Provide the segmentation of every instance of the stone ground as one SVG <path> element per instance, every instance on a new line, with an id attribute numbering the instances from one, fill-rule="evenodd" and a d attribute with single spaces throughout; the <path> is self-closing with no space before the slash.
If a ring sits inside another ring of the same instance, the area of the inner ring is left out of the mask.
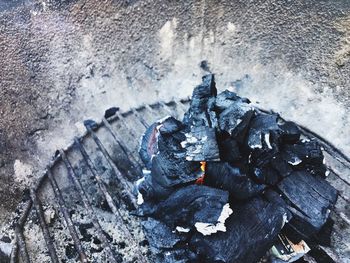
<path id="1" fill-rule="evenodd" d="M 188 96 L 204 72 L 198 65 L 203 60 L 207 60 L 210 70 L 216 74 L 218 86 L 222 89 L 230 87 L 265 108 L 270 108 L 293 120 L 310 128 L 331 141 L 346 153 L 350 153 L 349 81 L 350 75 L 350 2 L 345 0 L 331 1 L 310 0 L 306 1 L 271 0 L 263 1 L 231 1 L 207 0 L 197 1 L 131 0 L 127 1 L 97 0 L 24 0 L 10 1 L 0 0 L 0 218 L 0 226 L 9 219 L 21 196 L 21 191 L 39 177 L 56 149 L 67 146 L 74 136 L 82 133 L 81 121 L 87 118 L 100 119 L 105 109 L 111 106 L 117 106 L 123 109 L 150 102 Z"/>

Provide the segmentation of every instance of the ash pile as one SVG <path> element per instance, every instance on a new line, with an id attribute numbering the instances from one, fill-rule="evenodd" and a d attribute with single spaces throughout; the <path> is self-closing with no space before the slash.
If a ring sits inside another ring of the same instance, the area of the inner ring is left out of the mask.
<path id="1" fill-rule="evenodd" d="M 144 229 L 156 262 L 257 262 L 263 259 L 272 262 L 293 262 L 304 256 L 313 246 L 325 241 L 323 230 L 332 209 L 337 199 L 337 191 L 324 180 L 327 172 L 322 151 L 317 142 L 303 137 L 298 126 L 294 122 L 284 121 L 277 115 L 260 111 L 251 105 L 249 100 L 227 90 L 218 95 L 213 74 L 203 76 L 203 82 L 194 89 L 190 106 L 182 122 L 170 116 L 156 122 L 148 128 L 142 138 L 139 153 L 145 166 L 144 177 L 137 182 L 138 215 L 142 216 Z"/>

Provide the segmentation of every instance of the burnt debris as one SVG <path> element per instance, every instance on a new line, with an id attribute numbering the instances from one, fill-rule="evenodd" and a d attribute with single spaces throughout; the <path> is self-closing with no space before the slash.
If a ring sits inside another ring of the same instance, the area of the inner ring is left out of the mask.
<path id="1" fill-rule="evenodd" d="M 144 218 L 143 226 L 156 262 L 256 262 L 266 255 L 282 262 L 291 262 L 301 257 L 310 250 L 307 244 L 317 245 L 316 236 L 325 225 L 337 199 L 337 191 L 324 180 L 327 171 L 322 151 L 316 141 L 302 138 L 301 131 L 295 123 L 283 120 L 276 114 L 263 112 L 253 106 L 249 100 L 227 90 L 218 94 L 216 89 L 214 75 L 210 74 L 203 77 L 203 82 L 194 89 L 189 109 L 186 113 L 182 122 L 172 117 L 167 117 L 149 126 L 142 138 L 139 153 L 145 166 L 144 177 L 137 182 L 138 214 Z"/>

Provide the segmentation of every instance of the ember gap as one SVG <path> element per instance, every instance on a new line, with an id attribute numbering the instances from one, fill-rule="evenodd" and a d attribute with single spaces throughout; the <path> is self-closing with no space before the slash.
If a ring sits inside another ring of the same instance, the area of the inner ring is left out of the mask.
<path id="1" fill-rule="evenodd" d="M 263 256 L 274 262 L 294 262 L 318 244 L 325 244 L 329 238 L 321 231 L 329 218 L 329 214 L 337 199 L 337 191 L 324 180 L 327 172 L 322 151 L 317 142 L 302 135 L 298 126 L 294 122 L 285 121 L 276 114 L 264 112 L 252 106 L 249 100 L 227 90 L 218 95 L 213 74 L 203 76 L 201 84 L 194 89 L 189 108 L 182 122 L 170 116 L 156 122 L 148 128 L 142 138 L 139 153 L 145 166 L 144 177 L 137 182 L 138 214 L 143 217 L 143 226 L 156 262 L 258 262 Z"/>

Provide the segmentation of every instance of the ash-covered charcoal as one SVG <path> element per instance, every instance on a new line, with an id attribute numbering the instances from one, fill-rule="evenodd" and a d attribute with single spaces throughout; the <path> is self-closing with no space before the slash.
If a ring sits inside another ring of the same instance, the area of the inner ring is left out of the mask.
<path id="1" fill-rule="evenodd" d="M 266 186 L 267 185 L 255 183 L 250 177 L 240 171 L 240 169 L 229 164 L 225 162 L 207 162 L 206 165 L 204 181 L 205 185 L 228 191 L 234 198 L 239 199 L 246 199 L 254 196 L 263 191 Z"/>
<path id="2" fill-rule="evenodd" d="M 277 186 L 284 199 L 286 200 L 293 215 L 293 217 L 289 224 L 303 238 L 310 238 L 313 234 L 317 233 L 326 222 L 329 216 L 331 210 L 334 206 L 337 199 L 337 191 L 326 181 L 319 177 L 313 176 L 306 171 L 294 171 L 291 175 L 283 179 Z"/>
<path id="3" fill-rule="evenodd" d="M 190 106 L 189 110 L 185 114 L 183 121 L 184 124 L 189 127 L 196 126 L 207 126 L 213 128 L 217 126 L 217 122 L 216 113 L 212 110 L 214 110 L 215 99 L 217 92 L 215 84 L 214 76 L 213 74 L 209 74 L 202 77 L 202 83 L 195 88 L 192 95 Z"/>
<path id="4" fill-rule="evenodd" d="M 148 218 L 144 222 L 143 220 L 142 225 L 145 231 L 146 236 L 150 245 L 151 249 L 155 250 L 157 253 L 165 249 L 172 249 L 179 243 L 186 240 L 186 235 L 180 235 L 175 231 L 171 229 L 166 225 L 160 221 L 156 220 L 152 218 Z"/>
<path id="5" fill-rule="evenodd" d="M 271 132 L 276 137 L 279 131 L 279 127 L 277 121 L 278 116 L 276 115 L 259 113 L 252 119 L 250 124 L 247 141 L 247 144 L 250 150 L 261 149 L 265 148 L 269 149 L 273 149 L 273 145 L 271 142 Z M 278 138 L 274 138 L 276 142 Z"/>
<path id="6" fill-rule="evenodd" d="M 204 236 L 199 233 L 194 235 L 190 242 L 190 246 L 199 256 L 202 262 L 216 262 L 239 263 L 243 262 L 248 263 L 257 262 L 261 257 L 265 255 L 266 251 L 271 248 L 285 222 L 286 215 L 286 211 L 282 208 L 276 205 L 262 200 L 258 197 L 250 200 L 242 204 L 233 205 L 233 213 L 226 222 L 226 232 L 220 232 L 214 235 L 208 236 Z"/>
<path id="7" fill-rule="evenodd" d="M 218 122 L 220 130 L 226 132 L 232 136 L 232 138 L 236 139 L 237 141 L 242 142 L 245 136 L 251 119 L 254 114 L 254 110 L 252 106 L 247 103 L 237 100 L 232 103 L 229 107 L 219 114 L 219 118 Z"/>
<path id="8" fill-rule="evenodd" d="M 197 223 L 209 224 L 214 227 L 220 223 L 218 220 L 226 204 L 228 204 L 228 192 L 218 189 L 205 186 L 194 185 L 190 185 L 181 188 L 172 193 L 168 198 L 155 206 L 152 212 L 147 215 L 151 216 L 165 223 L 173 230 L 184 230 L 193 229 Z M 212 231 L 224 231 L 222 225 L 219 225 L 217 229 L 212 228 Z M 227 211 L 229 207 L 226 206 Z"/>
<path id="9" fill-rule="evenodd" d="M 286 161 L 295 169 L 301 168 L 306 169 L 313 174 L 324 176 L 327 169 L 324 163 L 324 157 L 321 149 L 317 142 L 313 140 L 308 141 L 301 141 L 296 144 L 290 145 L 285 145 L 281 151 L 282 158 Z"/>
<path id="10" fill-rule="evenodd" d="M 181 143 L 182 147 L 186 150 L 186 161 L 215 161 L 220 160 L 220 155 L 216 137 L 216 132 L 214 128 L 210 128 L 205 126 L 192 126 L 190 132 L 185 134 L 186 140 Z"/>
<path id="11" fill-rule="evenodd" d="M 216 101 L 215 104 L 215 109 L 220 113 L 230 107 L 233 103 L 238 103 L 236 102 L 248 104 L 250 103 L 249 99 L 240 97 L 235 93 L 228 90 L 225 90 L 217 95 Z"/>

